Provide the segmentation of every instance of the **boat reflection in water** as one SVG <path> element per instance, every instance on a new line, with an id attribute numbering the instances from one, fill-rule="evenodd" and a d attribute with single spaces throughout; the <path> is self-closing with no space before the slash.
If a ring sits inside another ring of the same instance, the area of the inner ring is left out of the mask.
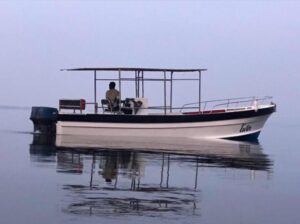
<path id="1" fill-rule="evenodd" d="M 219 140 L 207 141 L 176 139 L 161 139 L 160 141 L 142 138 L 137 139 L 123 138 L 113 139 L 103 138 L 91 139 L 91 137 L 77 136 L 54 136 L 34 135 L 33 142 L 30 146 L 30 156 L 33 163 L 38 165 L 49 164 L 56 164 L 56 172 L 66 174 L 64 180 L 59 184 L 66 197 L 63 201 L 62 211 L 67 213 L 83 215 L 112 216 L 133 215 L 154 216 L 169 215 L 173 217 L 177 215 L 200 215 L 201 191 L 201 182 L 198 175 L 207 169 L 224 169 L 228 172 L 234 172 L 238 170 L 242 170 L 253 179 L 253 172 L 266 173 L 268 177 L 272 169 L 272 162 L 262 150 L 261 145 L 253 143 Z"/>

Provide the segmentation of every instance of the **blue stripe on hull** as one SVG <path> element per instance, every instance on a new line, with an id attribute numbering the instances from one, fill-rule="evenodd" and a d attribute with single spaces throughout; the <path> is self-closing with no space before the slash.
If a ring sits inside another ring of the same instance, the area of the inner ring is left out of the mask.
<path id="1" fill-rule="evenodd" d="M 260 131 L 246 135 L 233 137 L 225 138 L 226 139 L 234 140 L 245 141 L 256 142 L 258 141 L 258 137 L 260 133 Z"/>

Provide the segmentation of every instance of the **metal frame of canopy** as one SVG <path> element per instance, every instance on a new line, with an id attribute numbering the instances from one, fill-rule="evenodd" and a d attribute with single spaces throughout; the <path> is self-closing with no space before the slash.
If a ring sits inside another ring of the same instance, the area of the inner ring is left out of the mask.
<path id="1" fill-rule="evenodd" d="M 92 71 L 94 74 L 94 102 L 90 104 L 94 104 L 94 111 L 96 114 L 98 109 L 97 98 L 97 81 L 114 81 L 112 80 L 118 81 L 119 87 L 120 99 L 122 95 L 122 84 L 121 86 L 122 81 L 135 81 L 135 94 L 137 98 L 141 96 L 144 97 L 144 81 L 164 81 L 164 113 L 166 116 L 168 107 L 167 104 L 167 82 L 170 82 L 170 107 L 169 105 L 170 112 L 172 112 L 173 90 L 173 81 L 198 81 L 199 85 L 198 94 L 198 101 L 199 103 L 198 108 L 201 112 L 201 76 L 203 71 L 207 71 L 207 69 L 170 69 L 148 68 L 134 68 L 118 67 L 113 68 L 80 68 L 66 69 L 62 69 L 62 71 Z M 96 73 L 102 71 L 114 71 L 118 72 L 118 78 L 111 79 L 107 78 L 98 78 Z M 184 78 L 179 79 L 173 78 L 174 73 L 181 73 L 183 72 L 194 73 L 198 73 L 198 78 Z M 144 78 L 145 72 L 163 72 L 163 78 Z M 134 72 L 134 78 L 122 78 L 122 72 Z"/>

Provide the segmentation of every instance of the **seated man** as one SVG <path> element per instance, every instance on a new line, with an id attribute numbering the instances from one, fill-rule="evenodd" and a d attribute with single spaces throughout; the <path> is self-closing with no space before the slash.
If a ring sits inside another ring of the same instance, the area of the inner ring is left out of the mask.
<path id="1" fill-rule="evenodd" d="M 109 85 L 109 90 L 107 90 L 106 94 L 106 98 L 109 102 L 109 106 L 108 104 L 110 110 L 113 111 L 118 111 L 119 109 L 119 101 L 120 95 L 119 91 L 115 89 L 116 84 L 114 83 L 116 82 L 110 82 Z"/>

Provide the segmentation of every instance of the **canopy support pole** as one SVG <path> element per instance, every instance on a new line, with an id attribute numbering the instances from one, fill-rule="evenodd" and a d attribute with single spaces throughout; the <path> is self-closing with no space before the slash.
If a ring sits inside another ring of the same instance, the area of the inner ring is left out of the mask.
<path id="1" fill-rule="evenodd" d="M 94 111 L 96 114 L 98 109 L 97 100 L 97 88 L 96 84 L 97 80 L 97 74 L 95 69 L 94 71 Z"/>
<path id="2" fill-rule="evenodd" d="M 166 92 L 166 71 L 164 71 L 164 113 L 166 116 L 167 110 L 166 106 L 167 108 L 167 101 L 166 97 L 167 99 Z"/>
<path id="3" fill-rule="evenodd" d="M 199 100 L 198 98 L 199 102 L 199 112 L 201 112 L 201 70 L 199 70 Z"/>
<path id="4" fill-rule="evenodd" d="M 140 71 L 138 71 L 137 82 L 137 98 L 139 98 L 140 94 Z"/>
<path id="5" fill-rule="evenodd" d="M 171 72 L 170 85 L 170 112 L 172 112 L 172 100 L 173 96 L 172 98 L 173 94 L 173 72 Z"/>
<path id="6" fill-rule="evenodd" d="M 142 70 L 142 96 L 144 99 L 144 73 Z"/>
<path id="7" fill-rule="evenodd" d="M 122 94 L 121 89 L 121 72 L 120 68 L 118 72 L 119 80 L 119 111 L 121 111 L 121 100 L 122 98 L 121 99 L 122 95 L 121 92 Z"/>
<path id="8" fill-rule="evenodd" d="M 135 71 L 135 95 L 137 99 L 138 94 L 137 87 L 137 81 L 138 71 Z"/>

